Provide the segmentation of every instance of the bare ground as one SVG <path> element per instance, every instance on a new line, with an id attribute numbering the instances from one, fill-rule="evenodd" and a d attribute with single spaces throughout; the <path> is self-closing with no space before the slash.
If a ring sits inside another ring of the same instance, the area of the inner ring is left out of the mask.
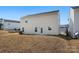
<path id="1" fill-rule="evenodd" d="M 20 35 L 17 33 L 9 33 L 6 31 L 0 30 L 0 52 L 5 53 L 9 52 L 10 53 L 24 53 L 22 52 L 27 53 L 25 52 L 30 53 L 57 53 L 55 52 L 59 53 L 63 53 L 66 52 L 64 53 L 71 52 L 79 52 L 79 40 L 77 39 L 78 40 L 73 39 L 75 40 L 66 40 L 65 38 L 57 36 L 51 36 L 37 35 Z"/>

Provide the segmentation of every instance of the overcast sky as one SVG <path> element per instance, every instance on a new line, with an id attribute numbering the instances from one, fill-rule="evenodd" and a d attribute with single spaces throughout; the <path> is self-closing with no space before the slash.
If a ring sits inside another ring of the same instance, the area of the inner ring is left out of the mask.
<path id="1" fill-rule="evenodd" d="M 60 24 L 67 24 L 68 22 L 69 12 L 70 6 L 0 6 L 0 18 L 8 19 L 15 20 L 20 20 L 20 17 L 27 15 L 29 15 L 39 13 L 51 11 L 58 10 L 60 11 Z"/>

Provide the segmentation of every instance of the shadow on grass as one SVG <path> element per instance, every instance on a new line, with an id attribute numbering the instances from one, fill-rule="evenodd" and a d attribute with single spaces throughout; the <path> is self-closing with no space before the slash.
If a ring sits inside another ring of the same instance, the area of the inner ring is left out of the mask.
<path id="1" fill-rule="evenodd" d="M 67 40 L 78 40 L 74 38 L 74 39 L 70 36 L 63 35 L 59 34 L 59 35 L 40 35 L 42 36 L 53 36 L 61 38 Z M 41 34 L 19 34 L 22 35 L 31 35 L 34 36 L 39 35 Z"/>
<path id="2" fill-rule="evenodd" d="M 72 37 L 64 35 L 59 35 L 57 36 L 66 40 L 77 40 L 72 38 Z"/>

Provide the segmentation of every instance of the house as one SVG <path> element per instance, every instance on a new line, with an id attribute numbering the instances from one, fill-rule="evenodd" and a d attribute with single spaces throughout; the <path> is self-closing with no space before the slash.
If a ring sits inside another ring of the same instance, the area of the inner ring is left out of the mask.
<path id="1" fill-rule="evenodd" d="M 79 32 L 79 7 L 71 7 L 70 11 L 69 24 L 69 32 L 72 38 L 75 38 L 75 33 L 78 32 Z"/>
<path id="2" fill-rule="evenodd" d="M 44 12 L 44 13 L 35 14 L 21 17 L 21 30 L 23 34 L 38 34 L 51 35 L 58 35 L 59 33 L 59 29 L 60 19 L 59 14 L 59 10 L 55 10 L 57 11 Z"/>
<path id="3" fill-rule="evenodd" d="M 20 21 L 13 20 L 3 19 L 1 17 L 0 22 L 0 29 L 6 30 L 19 29 L 20 29 Z"/>

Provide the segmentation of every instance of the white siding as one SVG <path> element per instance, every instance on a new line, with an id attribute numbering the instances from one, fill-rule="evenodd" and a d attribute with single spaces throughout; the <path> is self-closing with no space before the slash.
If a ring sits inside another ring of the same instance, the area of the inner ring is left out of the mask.
<path id="1" fill-rule="evenodd" d="M 74 33 L 77 32 L 79 32 L 79 8 L 75 9 L 74 10 Z"/>
<path id="2" fill-rule="evenodd" d="M 43 14 L 38 15 L 28 16 L 26 17 L 21 19 L 21 27 L 22 25 L 21 30 L 23 26 L 24 28 L 24 34 L 45 34 L 54 35 L 58 35 L 59 33 L 59 13 L 57 12 L 51 12 L 53 13 Z M 52 30 L 48 30 L 48 27 L 51 27 Z M 35 32 L 35 27 L 37 27 L 37 32 Z M 43 28 L 43 33 L 41 33 L 41 28 Z M 24 22 L 27 21 L 27 23 Z"/>
<path id="3" fill-rule="evenodd" d="M 70 15 L 69 22 L 69 31 L 72 37 L 73 37 L 73 33 L 74 29 L 73 30 L 74 24 L 74 11 L 71 7 L 70 11 Z"/>
<path id="4" fill-rule="evenodd" d="M 8 29 L 16 29 L 14 28 L 19 29 L 20 27 L 20 23 L 12 22 L 4 22 L 3 26 L 5 30 Z"/>
<path id="5" fill-rule="evenodd" d="M 17 28 L 15 29 L 20 29 L 20 22 L 19 21 L 11 20 L 13 21 L 9 20 L 0 20 L 0 24 L 4 24 L 0 27 L 5 30 L 13 29 Z"/>
<path id="6" fill-rule="evenodd" d="M 71 7 L 70 14 L 70 19 L 71 17 L 70 21 L 69 30 L 71 32 L 71 36 L 74 38 L 75 37 L 74 33 L 78 31 L 79 33 L 79 8 L 74 8 L 76 9 L 72 8 Z"/>

